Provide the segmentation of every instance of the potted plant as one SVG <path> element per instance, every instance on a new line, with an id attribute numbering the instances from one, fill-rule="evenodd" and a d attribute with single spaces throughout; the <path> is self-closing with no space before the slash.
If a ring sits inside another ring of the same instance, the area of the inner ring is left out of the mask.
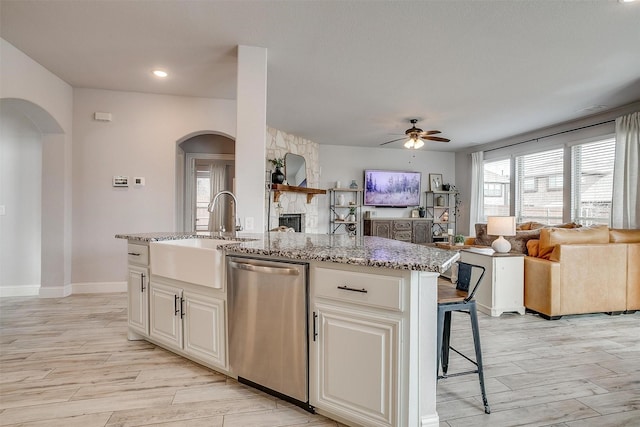
<path id="1" fill-rule="evenodd" d="M 420 218 L 424 218 L 426 215 L 426 211 L 425 207 L 421 206 L 418 209 L 418 213 Z"/>
<path id="2" fill-rule="evenodd" d="M 460 246 L 464 245 L 464 241 L 465 239 L 464 235 L 460 234 L 458 234 L 454 236 L 454 243 L 456 246 Z"/>
<path id="3" fill-rule="evenodd" d="M 351 207 L 350 206 L 349 211 L 348 221 L 353 222 L 357 221 L 356 220 L 356 207 Z"/>
<path id="4" fill-rule="evenodd" d="M 277 184 L 281 184 L 284 182 L 285 176 L 281 169 L 284 165 L 284 158 L 276 158 L 272 159 L 269 159 L 269 162 L 275 167 L 275 171 L 272 174 L 272 183 Z"/>

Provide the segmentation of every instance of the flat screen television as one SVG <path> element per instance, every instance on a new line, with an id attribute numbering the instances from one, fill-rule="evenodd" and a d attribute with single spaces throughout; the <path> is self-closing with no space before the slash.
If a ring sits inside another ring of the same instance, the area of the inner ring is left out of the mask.
<path id="1" fill-rule="evenodd" d="M 364 170 L 364 205 L 368 206 L 383 207 L 401 207 L 418 206 L 420 202 L 421 176 L 420 172 L 382 170 Z"/>

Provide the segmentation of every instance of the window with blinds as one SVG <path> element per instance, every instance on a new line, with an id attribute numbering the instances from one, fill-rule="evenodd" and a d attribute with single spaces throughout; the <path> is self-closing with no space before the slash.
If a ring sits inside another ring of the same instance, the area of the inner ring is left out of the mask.
<path id="1" fill-rule="evenodd" d="M 585 225 L 600 224 L 608 225 L 610 221 L 613 185 L 613 173 L 615 149 L 615 137 L 605 140 L 572 146 L 571 150 L 572 162 L 571 213 L 572 221 Z"/>
<path id="2" fill-rule="evenodd" d="M 488 216 L 508 216 L 510 207 L 510 158 L 496 161 L 488 161 L 484 163 L 484 192 L 483 196 L 484 204 L 484 215 L 483 220 L 486 222 Z"/>
<path id="3" fill-rule="evenodd" d="M 515 157 L 516 175 L 516 186 L 515 205 L 516 219 L 518 223 L 532 221 L 540 222 L 546 224 L 557 224 L 562 222 L 563 214 L 563 148 Z"/>

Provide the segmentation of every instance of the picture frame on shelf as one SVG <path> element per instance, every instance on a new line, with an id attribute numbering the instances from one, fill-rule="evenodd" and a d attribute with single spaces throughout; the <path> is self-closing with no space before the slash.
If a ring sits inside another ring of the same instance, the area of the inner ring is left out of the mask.
<path id="1" fill-rule="evenodd" d="M 430 191 L 434 192 L 435 191 L 441 191 L 443 182 L 442 174 L 431 174 L 430 172 L 429 177 L 429 185 Z"/>
<path id="2" fill-rule="evenodd" d="M 418 209 L 415 209 L 411 210 L 411 218 L 419 218 L 419 211 Z"/>

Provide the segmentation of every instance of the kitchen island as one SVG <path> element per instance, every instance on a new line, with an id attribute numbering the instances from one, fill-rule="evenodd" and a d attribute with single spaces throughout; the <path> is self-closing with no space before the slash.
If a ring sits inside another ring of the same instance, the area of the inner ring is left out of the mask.
<path id="1" fill-rule="evenodd" d="M 292 233 L 241 234 L 232 238 L 214 233 L 149 233 L 116 235 L 129 241 L 129 338 L 148 340 L 230 376 L 237 377 L 228 362 L 228 290 L 224 279 L 220 288 L 205 288 L 176 279 L 154 275 L 154 247 L 160 246 L 157 242 L 179 239 L 217 239 L 234 241 L 217 247 L 224 253 L 272 261 L 292 261 L 308 265 L 308 368 L 309 385 L 308 404 L 319 413 L 349 425 L 384 426 L 439 426 L 436 408 L 436 341 L 437 275 L 451 267 L 459 255 L 455 252 L 380 238 Z M 170 314 L 161 315 L 163 308 Z M 141 259 L 132 254 L 143 254 Z"/>

